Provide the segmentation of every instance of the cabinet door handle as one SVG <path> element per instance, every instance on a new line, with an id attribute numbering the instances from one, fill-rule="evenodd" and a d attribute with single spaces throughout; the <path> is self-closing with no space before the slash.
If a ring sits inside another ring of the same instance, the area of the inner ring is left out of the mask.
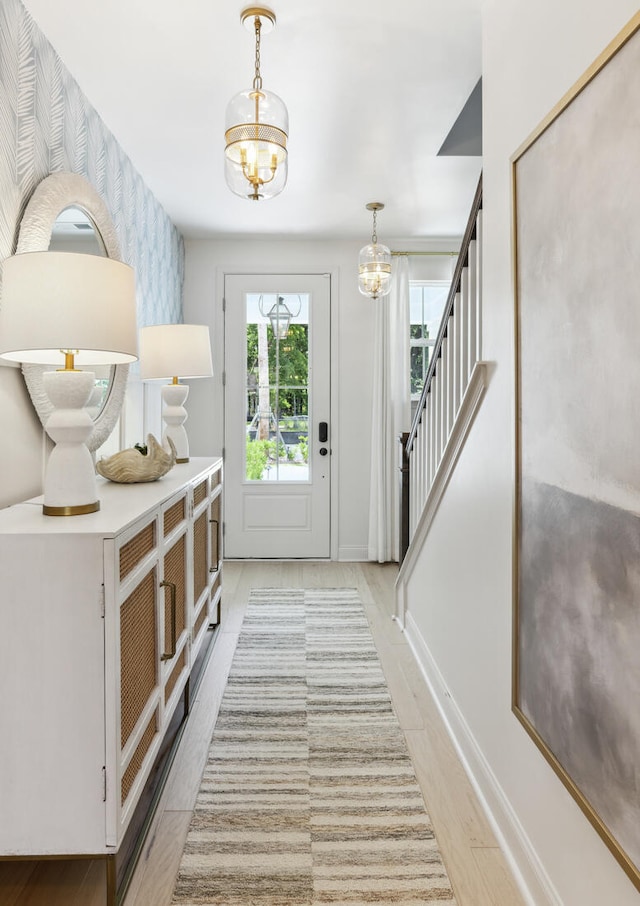
<path id="1" fill-rule="evenodd" d="M 176 651 L 176 623 L 177 619 L 176 610 L 176 603 L 177 591 L 176 584 L 164 580 L 160 582 L 160 587 L 168 587 L 170 591 L 171 621 L 171 636 L 172 640 L 171 651 L 162 654 L 161 659 L 163 661 L 172 659 L 175 655 Z"/>
<path id="2" fill-rule="evenodd" d="M 218 520 L 214 519 L 210 519 L 209 523 L 215 525 L 215 537 L 216 541 L 215 554 L 215 566 L 212 565 L 209 570 L 210 574 L 216 572 L 218 568 L 219 558 L 219 524 Z"/>

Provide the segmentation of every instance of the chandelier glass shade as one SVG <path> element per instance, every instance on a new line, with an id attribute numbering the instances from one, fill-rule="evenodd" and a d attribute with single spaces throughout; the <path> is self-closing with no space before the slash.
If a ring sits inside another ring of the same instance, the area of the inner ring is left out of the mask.
<path id="1" fill-rule="evenodd" d="M 377 241 L 377 223 L 376 219 L 377 211 L 383 209 L 384 205 L 378 202 L 373 202 L 366 205 L 367 210 L 373 211 L 373 226 L 371 243 L 361 249 L 359 255 L 359 270 L 358 283 L 359 291 L 364 295 L 374 300 L 389 293 L 391 288 L 391 264 L 392 258 L 390 249 Z"/>
<path id="2" fill-rule="evenodd" d="M 288 161 L 287 143 L 289 127 L 287 108 L 279 96 L 263 88 L 260 72 L 260 38 L 263 25 L 275 26 L 275 13 L 265 8 L 248 8 L 241 15 L 241 21 L 254 27 L 256 44 L 255 73 L 252 87 L 234 96 L 228 104 L 225 119 L 225 177 L 230 190 L 240 196 L 254 201 L 275 196 L 282 191 L 287 181 Z"/>

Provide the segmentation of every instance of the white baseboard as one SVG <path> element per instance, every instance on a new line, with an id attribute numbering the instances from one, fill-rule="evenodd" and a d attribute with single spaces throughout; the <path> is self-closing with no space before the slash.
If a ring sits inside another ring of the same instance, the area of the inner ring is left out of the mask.
<path id="1" fill-rule="evenodd" d="M 338 550 L 338 561 L 368 561 L 368 547 L 364 546 L 341 546 Z"/>
<path id="2" fill-rule="evenodd" d="M 419 665 L 463 765 L 508 862 L 525 901 L 532 906 L 562 906 L 562 902 L 529 840 L 517 816 L 484 756 L 463 715 L 447 688 L 441 673 L 410 612 L 406 612 L 404 628 L 407 640 Z"/>

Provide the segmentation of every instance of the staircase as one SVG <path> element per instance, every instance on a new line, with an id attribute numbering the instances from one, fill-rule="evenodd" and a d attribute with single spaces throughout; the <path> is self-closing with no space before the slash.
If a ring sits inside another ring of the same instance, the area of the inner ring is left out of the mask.
<path id="1" fill-rule="evenodd" d="M 475 195 L 430 365 L 411 429 L 402 439 L 401 565 L 396 585 L 396 618 L 404 625 L 404 587 L 427 535 L 485 390 L 487 368 L 481 357 L 482 326 L 482 176 Z"/>

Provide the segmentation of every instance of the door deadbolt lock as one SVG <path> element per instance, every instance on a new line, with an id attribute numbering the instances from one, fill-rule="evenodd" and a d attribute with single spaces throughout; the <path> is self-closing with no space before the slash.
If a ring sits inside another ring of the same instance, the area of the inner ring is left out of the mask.
<path id="1" fill-rule="evenodd" d="M 325 447 L 321 447 L 323 448 L 320 448 L 319 452 L 321 456 L 326 456 L 328 452 L 327 448 Z"/>

